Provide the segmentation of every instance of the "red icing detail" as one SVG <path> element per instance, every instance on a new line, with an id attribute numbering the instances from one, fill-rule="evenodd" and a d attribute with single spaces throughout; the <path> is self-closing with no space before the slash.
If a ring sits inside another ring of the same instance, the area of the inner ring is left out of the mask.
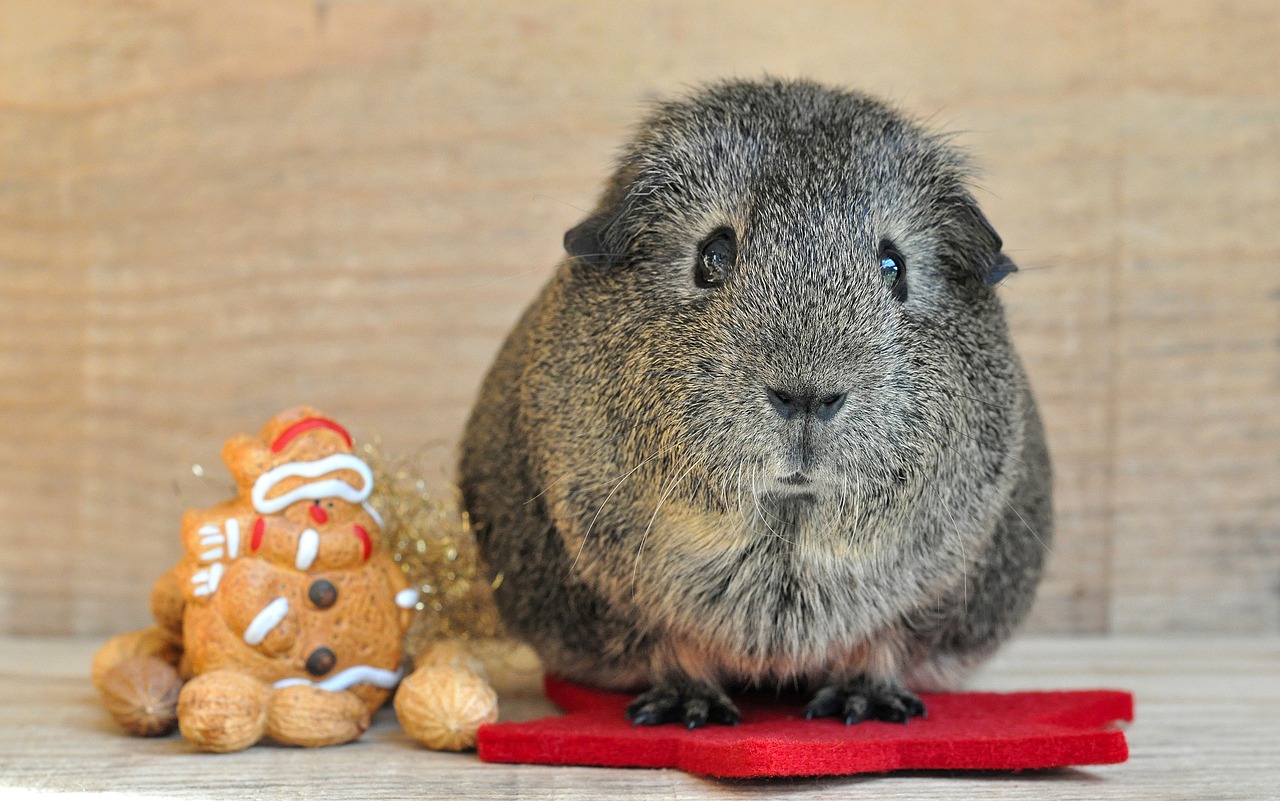
<path id="1" fill-rule="evenodd" d="M 278 453 L 284 449 L 292 439 L 307 431 L 319 428 L 331 430 L 341 435 L 349 449 L 354 445 L 349 433 L 341 426 L 335 422 L 326 418 L 314 417 L 301 420 L 291 425 L 282 432 L 271 445 L 272 453 Z"/>
<path id="2" fill-rule="evenodd" d="M 367 561 L 371 555 L 372 549 L 372 543 L 369 534 L 361 525 L 353 525 L 355 535 L 361 540 L 363 555 L 363 560 Z"/>
<path id="3" fill-rule="evenodd" d="M 1133 719 L 1132 694 L 1113 690 L 994 693 L 979 692 L 924 695 L 929 717 L 902 724 L 867 722 L 848 726 L 834 719 L 804 720 L 804 698 L 761 694 L 737 699 L 743 720 L 736 728 L 714 725 L 688 732 L 682 725 L 634 726 L 622 714 L 631 696 L 593 690 L 548 677 L 545 684 L 548 697 L 567 712 L 566 716 L 484 725 L 478 732 L 478 758 L 490 762 L 626 767 L 677 767 L 696 774 L 726 777 L 811 776 L 902 770 L 1013 770 L 1124 762 L 1129 757 L 1125 735 L 1112 724 Z"/>
<path id="4" fill-rule="evenodd" d="M 265 522 L 263 518 L 259 517 L 254 524 L 250 544 L 250 549 L 255 552 L 260 548 L 264 534 L 265 528 Z"/>
<path id="5" fill-rule="evenodd" d="M 310 508 L 310 515 L 317 524 L 325 524 L 328 520 L 328 516 L 324 509 L 318 504 L 313 504 Z"/>

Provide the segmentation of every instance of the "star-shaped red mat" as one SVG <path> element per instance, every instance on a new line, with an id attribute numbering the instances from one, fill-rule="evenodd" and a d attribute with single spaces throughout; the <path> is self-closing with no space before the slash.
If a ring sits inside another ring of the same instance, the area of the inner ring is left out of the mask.
<path id="1" fill-rule="evenodd" d="M 804 720 L 802 700 L 756 696 L 738 700 L 743 722 L 736 727 L 710 726 L 689 732 L 679 725 L 633 726 L 623 716 L 631 696 L 594 690 L 548 677 L 545 682 L 546 695 L 567 714 L 521 723 L 500 723 L 483 726 L 478 733 L 478 757 L 488 762 L 624 767 L 672 767 L 698 774 L 733 778 L 832 775 L 923 769 L 970 770 L 1012 770 L 1124 762 L 1129 754 L 1124 733 L 1113 725 L 1133 718 L 1132 694 L 1111 690 L 933 694 L 922 696 L 928 710 L 928 719 L 914 719 L 907 725 L 870 721 L 850 726 L 834 719 Z"/>

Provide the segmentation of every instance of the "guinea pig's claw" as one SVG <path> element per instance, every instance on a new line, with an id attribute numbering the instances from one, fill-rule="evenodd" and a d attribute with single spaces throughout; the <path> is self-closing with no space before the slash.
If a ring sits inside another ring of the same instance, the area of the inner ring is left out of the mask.
<path id="1" fill-rule="evenodd" d="M 861 676 L 847 681 L 822 688 L 805 708 L 805 718 L 833 717 L 842 719 L 847 726 L 867 720 L 875 720 L 904 724 L 914 717 L 926 717 L 926 708 L 921 700 L 895 680 Z"/>
<path id="2" fill-rule="evenodd" d="M 689 680 L 674 680 L 656 686 L 637 697 L 627 708 L 626 717 L 635 725 L 660 725 L 670 723 L 681 723 L 689 730 L 703 727 L 710 723 L 725 725 L 738 725 L 741 713 L 719 688 Z"/>

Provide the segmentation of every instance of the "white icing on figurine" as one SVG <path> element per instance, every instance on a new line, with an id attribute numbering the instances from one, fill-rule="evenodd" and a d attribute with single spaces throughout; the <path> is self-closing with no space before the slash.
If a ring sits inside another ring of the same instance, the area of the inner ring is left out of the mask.
<path id="1" fill-rule="evenodd" d="M 383 519 L 377 511 L 368 501 L 363 501 L 362 506 L 364 509 L 377 524 L 381 528 L 385 528 Z"/>
<path id="2" fill-rule="evenodd" d="M 420 598 L 420 594 L 417 589 L 411 587 L 398 592 L 395 597 L 395 602 L 398 607 L 404 609 L 409 609 L 414 607 L 418 602 Z"/>
<path id="3" fill-rule="evenodd" d="M 246 644 L 253 646 L 259 645 L 266 637 L 287 615 L 289 606 L 287 598 L 278 597 L 256 615 L 244 632 L 243 638 Z"/>
<path id="4" fill-rule="evenodd" d="M 254 482 L 251 498 L 255 510 L 264 515 L 279 512 L 300 499 L 315 500 L 327 498 L 339 498 L 350 503 L 364 503 L 372 492 L 373 480 L 370 468 L 361 460 L 350 454 L 338 453 L 316 461 L 286 463 L 264 473 Z M 330 479 L 304 484 L 275 498 L 267 499 L 266 495 L 283 479 L 296 476 L 307 478 L 313 478 L 343 469 L 353 471 L 360 475 L 363 481 L 363 488 L 356 488 L 339 479 Z"/>
<path id="5" fill-rule="evenodd" d="M 308 528 L 299 535 L 295 565 L 299 571 L 306 571 L 311 567 L 317 555 L 320 542 L 319 534 L 313 528 Z"/>
<path id="6" fill-rule="evenodd" d="M 316 682 L 303 678 L 288 678 L 277 681 L 273 686 L 277 688 L 301 685 L 310 685 L 326 691 L 343 691 L 359 684 L 369 684 L 386 689 L 390 689 L 396 686 L 402 676 L 402 670 L 391 671 L 364 665 L 357 665 L 346 669 L 320 682 Z"/>
<path id="7" fill-rule="evenodd" d="M 194 587 L 192 595 L 199 596 L 210 595 L 215 592 L 222 577 L 224 569 L 221 562 L 213 562 L 208 569 L 195 572 L 192 576 L 191 580 Z"/>
<path id="8" fill-rule="evenodd" d="M 234 559 L 238 557 L 241 533 L 239 521 L 234 518 L 228 518 L 225 522 L 226 540 L 227 552 L 228 558 Z"/>
<path id="9" fill-rule="evenodd" d="M 201 547 L 210 549 L 199 555 L 200 561 L 212 561 L 222 559 L 224 555 L 229 559 L 235 559 L 239 556 L 240 534 L 239 520 L 229 517 L 224 524 L 224 529 L 220 529 L 215 525 L 205 525 L 198 529 Z M 220 547 L 225 545 L 225 553 Z"/>

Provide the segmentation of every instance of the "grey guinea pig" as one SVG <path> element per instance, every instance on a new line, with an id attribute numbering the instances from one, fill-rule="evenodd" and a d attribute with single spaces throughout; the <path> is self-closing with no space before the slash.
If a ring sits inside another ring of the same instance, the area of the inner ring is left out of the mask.
<path id="1" fill-rule="evenodd" d="M 761 686 L 812 693 L 807 716 L 905 721 L 926 711 L 916 692 L 951 688 L 1006 637 L 1030 607 L 1052 531 L 1050 465 L 1038 413 L 993 286 L 1015 268 L 967 188 L 966 163 L 948 144 L 874 99 L 807 81 L 722 82 L 657 107 L 641 124 L 591 215 L 564 236 L 568 256 L 508 337 L 485 381 L 461 442 L 460 486 L 490 569 L 502 575 L 496 601 L 511 633 L 530 642 L 554 674 L 607 689 L 643 690 L 626 712 L 635 723 L 732 724 L 740 717 L 726 691 Z"/>

